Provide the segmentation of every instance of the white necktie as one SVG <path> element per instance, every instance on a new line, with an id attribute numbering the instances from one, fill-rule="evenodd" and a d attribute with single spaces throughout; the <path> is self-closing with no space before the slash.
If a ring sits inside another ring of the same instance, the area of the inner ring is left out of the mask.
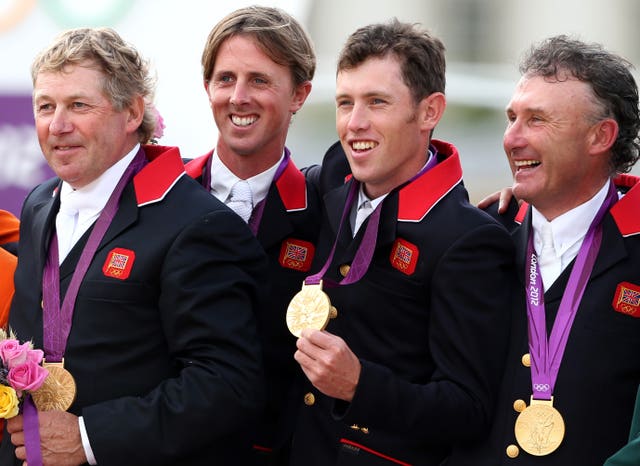
<path id="1" fill-rule="evenodd" d="M 541 227 L 542 250 L 538 256 L 540 270 L 545 290 L 549 289 L 560 274 L 562 270 L 561 267 L 561 258 L 557 256 L 554 247 L 552 229 L 549 223 L 544 222 Z"/>
<path id="2" fill-rule="evenodd" d="M 232 188 L 226 204 L 240 216 L 245 222 L 249 221 L 253 209 L 252 194 L 250 186 L 248 182 L 244 180 L 239 180 Z"/>
<path id="3" fill-rule="evenodd" d="M 59 211 L 56 217 L 56 233 L 58 242 L 59 258 L 59 265 L 63 262 L 75 243 L 73 240 L 74 232 L 76 228 L 78 220 L 78 208 L 76 205 L 74 193 L 73 192 L 66 196 L 66 199 L 61 203 Z"/>
<path id="4" fill-rule="evenodd" d="M 361 203 L 357 210 L 353 233 L 354 238 L 364 222 L 373 211 L 373 206 L 369 200 L 365 200 L 365 201 Z"/>

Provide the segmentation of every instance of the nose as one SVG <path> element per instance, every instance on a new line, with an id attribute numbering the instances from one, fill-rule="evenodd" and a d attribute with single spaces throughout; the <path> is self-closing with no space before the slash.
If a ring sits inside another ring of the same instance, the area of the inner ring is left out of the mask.
<path id="1" fill-rule="evenodd" d="M 370 123 L 367 109 L 366 105 L 355 103 L 353 107 L 348 118 L 348 124 L 347 126 L 350 131 L 356 132 L 362 130 L 367 129 Z"/>
<path id="2" fill-rule="evenodd" d="M 503 136 L 503 143 L 504 149 L 507 155 L 511 154 L 513 151 L 526 145 L 526 140 L 523 129 L 522 125 L 518 119 L 513 120 L 508 122 L 508 123 Z"/>
<path id="3" fill-rule="evenodd" d="M 249 100 L 249 96 L 248 87 L 245 83 L 238 81 L 235 85 L 232 93 L 230 99 L 230 103 L 234 105 L 239 105 L 246 104 Z"/>
<path id="4" fill-rule="evenodd" d="M 65 111 L 59 107 L 58 107 L 54 113 L 51 121 L 49 125 L 49 129 L 51 134 L 56 135 L 64 134 L 72 131 L 73 126 Z"/>

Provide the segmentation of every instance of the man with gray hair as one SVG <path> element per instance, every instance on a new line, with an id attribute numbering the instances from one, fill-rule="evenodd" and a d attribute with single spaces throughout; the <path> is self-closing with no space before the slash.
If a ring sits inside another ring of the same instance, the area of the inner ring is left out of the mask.
<path id="1" fill-rule="evenodd" d="M 627 441 L 637 388 L 640 381 L 640 259 L 640 187 L 637 178 L 625 175 L 638 160 L 640 117 L 637 86 L 628 61 L 600 46 L 558 35 L 533 46 L 520 65 L 522 76 L 506 109 L 507 123 L 503 145 L 513 173 L 513 195 L 524 202 L 520 209 L 513 201 L 509 212 L 500 218 L 511 230 L 516 243 L 519 290 L 513 308 L 513 322 L 509 352 L 494 423 L 487 439 L 477 443 L 460 443 L 447 465 L 599 466 Z"/>
<path id="2" fill-rule="evenodd" d="M 20 340 L 31 340 L 36 348 L 43 348 L 49 376 L 43 388 L 33 394 L 37 417 L 34 421 L 27 399 L 25 413 L 9 420 L 0 455 L 2 465 L 11 464 L 15 446 L 16 464 L 39 464 L 40 456 L 46 465 L 124 464 L 184 465 L 239 464 L 250 449 L 242 432 L 261 408 L 263 388 L 261 356 L 254 311 L 261 298 L 257 283 L 266 279 L 265 255 L 245 223 L 186 176 L 178 148 L 142 144 L 153 135 L 152 86 L 145 61 L 111 29 L 75 29 L 62 34 L 36 58 L 32 66 L 34 112 L 37 134 L 44 155 L 57 177 L 38 185 L 28 196 L 22 209 L 18 267 L 15 276 L 16 289 L 9 324 Z"/>

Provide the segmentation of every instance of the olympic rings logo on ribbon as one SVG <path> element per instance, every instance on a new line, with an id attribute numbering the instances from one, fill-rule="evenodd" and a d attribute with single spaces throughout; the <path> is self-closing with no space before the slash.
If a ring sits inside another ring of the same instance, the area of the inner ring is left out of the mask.
<path id="1" fill-rule="evenodd" d="M 539 383 L 533 384 L 534 391 L 547 392 L 551 389 L 550 388 L 549 384 L 545 383 L 541 384 Z"/>

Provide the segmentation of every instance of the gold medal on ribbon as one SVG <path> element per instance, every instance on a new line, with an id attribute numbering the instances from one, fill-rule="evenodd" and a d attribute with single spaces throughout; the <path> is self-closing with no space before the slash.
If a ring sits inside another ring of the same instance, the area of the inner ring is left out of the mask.
<path id="1" fill-rule="evenodd" d="M 76 384 L 70 372 L 63 367 L 63 362 L 55 363 L 48 363 L 44 362 L 43 365 L 49 372 L 49 373 L 42 386 L 36 391 L 31 394 L 35 405 L 38 410 L 43 411 L 61 410 L 64 411 L 68 410 L 76 398 Z"/>
<path id="2" fill-rule="evenodd" d="M 294 336 L 299 337 L 302 330 L 308 328 L 318 330 L 324 330 L 330 319 L 336 317 L 337 313 L 336 309 L 331 304 L 329 297 L 322 289 L 322 281 L 318 284 L 307 285 L 304 282 L 301 290 L 292 299 L 287 309 L 286 320 L 288 328 Z"/>
<path id="3" fill-rule="evenodd" d="M 544 456 L 549 454 L 556 450 L 562 442 L 565 432 L 565 425 L 561 414 L 553 406 L 553 396 L 551 400 L 535 400 L 532 395 L 530 405 L 519 414 L 515 424 L 515 436 L 518 443 L 523 450 L 532 455 L 537 456 Z"/>

